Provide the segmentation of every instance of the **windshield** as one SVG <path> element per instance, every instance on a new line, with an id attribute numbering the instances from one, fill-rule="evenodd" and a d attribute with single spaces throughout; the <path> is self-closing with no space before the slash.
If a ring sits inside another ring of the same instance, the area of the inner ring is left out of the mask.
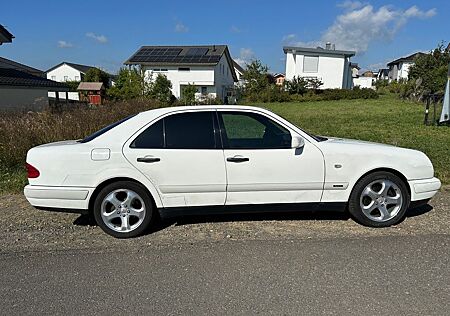
<path id="1" fill-rule="evenodd" d="M 131 118 L 135 116 L 134 114 L 123 119 L 109 125 L 101 129 L 79 141 L 81 143 L 86 143 L 91 141 L 101 135 L 112 129 L 117 126 Z"/>

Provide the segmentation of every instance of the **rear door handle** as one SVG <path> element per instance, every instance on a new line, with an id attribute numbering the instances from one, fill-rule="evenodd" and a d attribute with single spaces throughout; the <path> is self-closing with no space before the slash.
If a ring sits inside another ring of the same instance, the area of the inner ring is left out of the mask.
<path id="1" fill-rule="evenodd" d="M 233 157 L 229 157 L 228 156 L 227 161 L 232 162 L 238 163 L 241 162 L 245 162 L 249 161 L 249 158 L 241 156 L 235 156 Z"/>
<path id="2" fill-rule="evenodd" d="M 141 157 L 137 158 L 137 162 L 151 163 L 155 162 L 159 162 L 161 159 L 157 157 L 153 157 L 148 156 L 144 157 Z"/>

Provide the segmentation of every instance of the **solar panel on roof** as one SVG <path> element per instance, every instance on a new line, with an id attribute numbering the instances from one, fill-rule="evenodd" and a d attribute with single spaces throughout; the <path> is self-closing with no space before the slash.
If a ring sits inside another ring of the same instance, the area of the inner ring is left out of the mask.
<path id="1" fill-rule="evenodd" d="M 186 52 L 186 56 L 201 56 L 205 55 L 208 51 L 208 48 L 202 47 L 197 47 L 195 48 L 191 48 Z"/>

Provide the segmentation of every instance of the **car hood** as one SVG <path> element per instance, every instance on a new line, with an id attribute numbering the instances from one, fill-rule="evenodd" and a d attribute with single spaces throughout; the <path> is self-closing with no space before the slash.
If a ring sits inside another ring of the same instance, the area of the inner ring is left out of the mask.
<path id="1" fill-rule="evenodd" d="M 339 138 L 327 137 L 327 139 L 325 142 L 336 144 L 349 145 L 369 146 L 384 147 L 390 147 L 399 148 L 393 145 L 379 143 L 367 141 L 357 140 L 353 139 Z"/>
<path id="2" fill-rule="evenodd" d="M 341 164 L 352 170 L 356 170 L 360 169 L 362 172 L 380 168 L 387 168 L 394 169 L 404 174 L 407 179 L 421 179 L 433 177 L 434 172 L 432 164 L 430 160 L 423 152 L 416 150 L 398 147 L 391 145 L 377 143 L 350 139 L 336 138 L 332 137 L 325 141 L 317 143 L 324 156 L 325 162 L 328 166 L 328 172 L 336 164 Z"/>

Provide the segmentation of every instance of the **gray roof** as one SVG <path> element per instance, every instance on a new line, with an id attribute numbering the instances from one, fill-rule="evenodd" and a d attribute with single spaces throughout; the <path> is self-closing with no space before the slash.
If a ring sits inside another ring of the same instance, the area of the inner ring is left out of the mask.
<path id="1" fill-rule="evenodd" d="M 222 56 L 225 55 L 228 61 L 230 68 L 233 69 L 233 61 L 229 52 L 227 45 L 195 45 L 193 46 L 143 46 L 123 64 L 128 65 L 165 66 L 171 66 L 173 65 L 180 66 L 203 65 L 201 66 L 211 65 L 213 66 L 218 64 Z M 233 79 L 237 81 L 236 73 L 232 70 Z"/>
<path id="2" fill-rule="evenodd" d="M 104 86 L 102 82 L 80 82 L 79 86 L 78 86 L 77 90 L 90 91 L 98 91 L 104 89 Z"/>
<path id="3" fill-rule="evenodd" d="M 83 73 L 85 73 L 89 70 L 97 67 L 85 65 L 68 62 L 60 62 L 62 63 L 58 64 L 51 68 L 46 71 L 46 73 L 47 73 L 65 64 Z"/>
<path id="4" fill-rule="evenodd" d="M 20 86 L 30 88 L 42 87 L 47 88 L 51 88 L 55 89 L 59 91 L 67 91 L 68 89 L 65 84 L 57 82 L 41 77 L 32 75 L 29 73 L 10 68 L 0 68 L 0 86 Z"/>
<path id="5" fill-rule="evenodd" d="M 396 59 L 388 63 L 387 66 L 394 65 L 394 64 L 398 64 L 401 62 L 410 62 L 414 61 L 414 59 L 422 55 L 426 55 L 424 54 L 426 53 L 418 52 L 407 56 Z"/>
<path id="6" fill-rule="evenodd" d="M 240 65 L 233 59 L 233 64 L 234 66 L 239 72 L 244 73 L 245 69 L 244 71 L 244 68 Z"/>
<path id="7" fill-rule="evenodd" d="M 355 55 L 357 53 L 354 51 L 334 50 L 332 49 L 325 49 L 321 47 L 314 48 L 300 47 L 288 46 L 284 46 L 283 49 L 284 53 L 291 52 L 302 53 L 306 53 L 322 55 L 333 56 L 341 56 L 350 57 Z"/>
<path id="8" fill-rule="evenodd" d="M 3 43 L 11 43 L 14 37 L 4 26 L 0 24 L 0 45 Z"/>
<path id="9" fill-rule="evenodd" d="M 45 77 L 45 73 L 44 72 L 40 70 L 14 61 L 1 57 L 0 58 L 0 68 L 9 68 L 14 69 L 28 73 L 32 75 L 43 77 Z"/>

